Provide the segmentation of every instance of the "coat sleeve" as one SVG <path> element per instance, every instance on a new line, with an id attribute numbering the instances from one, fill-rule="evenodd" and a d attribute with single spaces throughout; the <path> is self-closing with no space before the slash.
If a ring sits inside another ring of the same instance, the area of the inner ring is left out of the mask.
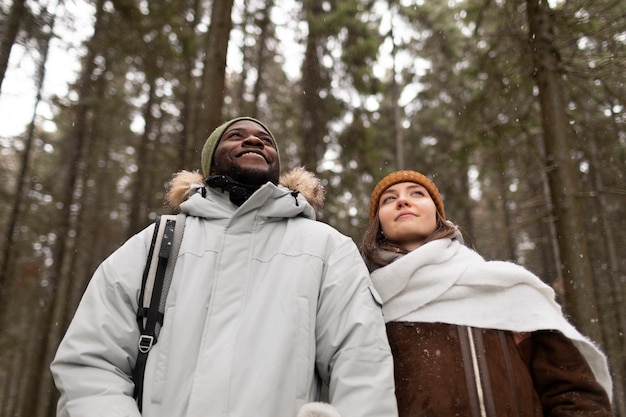
<path id="1" fill-rule="evenodd" d="M 316 324 L 316 360 L 318 371 L 323 379 L 329 386 L 329 400 L 342 416 L 361 417 L 375 416 L 380 417 L 397 417 L 397 408 L 394 390 L 393 364 L 380 304 L 374 297 L 376 293 L 372 286 L 367 269 L 353 242 L 347 238 L 330 256 L 322 285 Z"/>
<path id="2" fill-rule="evenodd" d="M 132 369 L 136 360 L 139 331 L 136 319 L 137 301 L 152 230 L 148 228 L 130 239 L 99 266 L 91 280 L 51 364 L 51 369 L 60 397 L 57 408 L 57 417 L 85 416 L 112 417 L 139 417 L 140 413 L 133 397 L 134 385 L 131 379 Z"/>
<path id="3" fill-rule="evenodd" d="M 595 378 L 594 374 L 583 356 L 570 340 L 557 331 L 537 331 L 532 334 L 532 339 L 522 344 L 532 343 L 531 370 L 535 387 L 540 399 L 546 416 L 555 417 L 570 416 L 574 414 L 578 416 L 612 416 L 611 406 L 609 396 Z"/>

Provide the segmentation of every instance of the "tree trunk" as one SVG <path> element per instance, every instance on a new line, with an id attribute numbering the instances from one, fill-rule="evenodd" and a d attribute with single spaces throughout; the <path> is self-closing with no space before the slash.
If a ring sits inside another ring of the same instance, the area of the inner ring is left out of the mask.
<path id="1" fill-rule="evenodd" d="M 554 209 L 547 172 L 541 170 L 540 175 L 541 183 L 540 187 L 546 203 L 546 209 L 548 214 L 545 219 L 545 225 L 538 226 L 542 228 L 547 227 L 547 233 L 542 233 L 546 236 L 547 242 L 544 246 L 550 250 L 543 250 L 544 269 L 551 272 L 542 277 L 555 291 L 559 303 L 564 297 L 563 271 L 560 265 L 560 256 L 557 231 L 553 216 L 554 216 Z M 541 150 L 542 160 L 545 160 L 545 149 Z"/>
<path id="2" fill-rule="evenodd" d="M 389 33 L 389 37 L 392 43 L 392 57 L 393 62 L 392 67 L 391 94 L 392 117 L 393 123 L 393 131 L 395 139 L 396 157 L 397 170 L 405 170 L 404 145 L 404 139 L 401 128 L 401 114 L 402 110 L 399 103 L 400 95 L 400 87 L 397 80 L 397 70 L 396 66 L 397 54 L 397 50 L 396 41 L 394 37 L 393 26 Z"/>
<path id="3" fill-rule="evenodd" d="M 304 1 L 303 6 L 308 26 L 308 33 L 304 58 L 302 65 L 302 89 L 301 106 L 303 114 L 301 124 L 301 129 L 303 141 L 300 152 L 301 164 L 312 172 L 317 172 L 317 166 L 323 155 L 323 144 L 320 132 L 326 132 L 324 101 L 320 96 L 320 92 L 325 87 L 322 75 L 323 71 L 318 52 L 322 37 L 319 26 L 316 22 L 324 12 L 323 12 L 321 3 L 314 1 Z"/>
<path id="4" fill-rule="evenodd" d="M 184 62 L 184 73 L 182 77 L 182 86 L 183 92 L 181 96 L 182 104 L 180 121 L 182 125 L 180 136 L 180 143 L 178 149 L 178 168 L 183 169 L 192 170 L 199 165 L 193 147 L 195 144 L 193 139 L 194 133 L 194 127 L 198 121 L 195 118 L 196 95 L 195 80 L 193 74 L 197 51 L 195 40 L 195 31 L 199 21 L 202 8 L 201 0 L 194 0 L 190 5 L 189 9 L 183 12 L 193 15 L 192 21 L 186 26 L 182 28 L 183 34 L 181 37 L 182 47 L 182 59 Z"/>
<path id="5" fill-rule="evenodd" d="M 79 83 L 79 102 L 76 109 L 74 131 L 65 138 L 68 142 L 65 148 L 68 171 L 64 184 L 61 200 L 62 205 L 57 232 L 59 238 L 53 252 L 54 266 L 50 273 L 51 287 L 48 305 L 44 308 L 41 326 L 42 341 L 34 350 L 33 372 L 28 379 L 32 385 L 31 394 L 24 415 L 37 416 L 35 410 L 48 410 L 54 397 L 52 378 L 49 371 L 49 365 L 65 330 L 55 323 L 61 323 L 65 315 L 68 295 L 71 291 L 73 277 L 71 273 L 64 274 L 73 241 L 71 233 L 76 217 L 76 209 L 73 208 L 76 196 L 75 192 L 80 177 L 83 148 L 87 142 L 89 131 L 89 104 L 92 93 L 92 75 L 95 68 L 95 60 L 96 52 L 92 46 L 88 49 Z M 96 22 L 94 28 L 93 40 L 99 36 L 101 23 L 103 0 L 99 0 L 96 6 Z"/>
<path id="6" fill-rule="evenodd" d="M 9 14 L 4 24 L 3 33 L 0 43 L 0 93 L 7 69 L 11 51 L 16 39 L 20 24 L 25 14 L 25 0 L 13 0 Z"/>
<path id="7" fill-rule="evenodd" d="M 22 274 L 11 274 L 9 266 L 13 257 L 12 251 L 20 222 L 23 200 L 28 191 L 30 163 L 32 145 L 35 139 L 35 130 L 38 107 L 42 99 L 42 91 L 45 78 L 50 42 L 55 29 L 56 12 L 48 15 L 48 26 L 45 37 L 39 40 L 39 51 L 41 58 L 38 64 L 36 77 L 37 83 L 37 92 L 32 117 L 27 130 L 27 135 L 21 161 L 21 165 L 8 225 L 7 238 L 3 252 L 2 269 L 0 273 L 0 289 L 5 296 L 3 284 L 8 276 L 20 277 Z M 37 398 L 37 382 L 39 375 L 39 363 L 41 350 L 34 349 L 26 351 L 23 356 L 31 360 L 22 362 L 22 368 L 18 375 L 11 375 L 6 383 L 10 384 L 17 383 L 10 390 L 9 399 L 18 415 L 35 415 L 27 411 L 34 411 L 32 398 Z M 42 335 L 39 309 L 33 308 L 23 314 L 30 319 L 25 322 L 30 324 L 20 334 L 20 338 L 15 345 L 34 346 L 38 347 L 42 345 Z M 15 360 L 23 354 L 17 353 L 13 358 Z M 25 414 L 16 410 L 27 410 Z"/>
<path id="8" fill-rule="evenodd" d="M 518 256 L 513 229 L 513 224 L 509 207 L 509 196 L 508 183 L 505 158 L 503 155 L 502 145 L 495 147 L 496 157 L 496 175 L 495 186 L 499 189 L 500 203 L 502 214 L 502 219 L 506 236 L 503 243 L 505 247 L 501 249 L 503 255 L 509 260 L 513 262 L 518 262 Z M 504 144 L 505 140 L 500 143 Z"/>
<path id="9" fill-rule="evenodd" d="M 11 214 L 8 219 L 0 264 L 0 299 L 4 285 L 8 276 L 14 240 L 16 236 L 22 202 L 25 195 L 31 150 L 34 137 L 36 118 L 38 107 L 41 101 L 41 94 L 45 73 L 45 66 L 47 59 L 50 35 L 44 41 L 42 47 L 42 59 L 38 67 L 37 82 L 37 94 L 33 109 L 33 114 L 27 132 L 24 149 L 22 153 L 20 171 L 16 184 L 15 197 L 12 202 Z M 9 56 L 16 37 L 19 26 L 25 10 L 24 0 L 14 1 L 5 28 L 0 47 L 0 91 L 8 64 Z"/>
<path id="10" fill-rule="evenodd" d="M 584 226 L 577 197 L 579 191 L 576 162 L 571 158 L 575 147 L 574 134 L 569 127 L 559 64 L 559 54 L 553 43 L 552 26 L 550 20 L 550 10 L 546 0 L 527 0 L 527 12 L 530 34 L 529 38 L 532 52 L 536 82 L 538 87 L 546 155 L 546 165 L 557 230 L 559 251 L 561 258 L 560 266 L 563 272 L 566 301 L 565 309 L 571 316 L 573 322 L 584 333 L 597 342 L 602 343 L 602 336 L 598 322 L 598 312 L 596 299 L 594 295 L 594 280 L 590 263 Z"/>
<path id="11" fill-rule="evenodd" d="M 601 164 L 596 147 L 596 137 L 588 141 L 588 153 L 592 168 L 590 172 L 593 179 L 594 191 L 593 191 L 595 211 L 600 220 L 600 226 L 604 240 L 604 252 L 607 256 L 609 267 L 605 277 L 599 281 L 596 289 L 598 296 L 603 302 L 599 307 L 599 313 L 603 320 L 603 332 L 606 342 L 606 349 L 614 385 L 614 408 L 617 415 L 626 416 L 626 348 L 625 343 L 626 321 L 622 283 L 626 281 L 620 278 L 619 263 L 616 245 L 612 226 L 605 208 L 609 206 L 604 190 L 604 186 L 600 171 Z"/>
<path id="12" fill-rule="evenodd" d="M 257 48 L 257 58 L 256 62 L 257 76 L 253 91 L 253 99 L 250 116 L 259 117 L 259 110 L 258 108 L 261 95 L 264 90 L 264 83 L 265 63 L 268 55 L 267 46 L 267 40 L 269 36 L 268 31 L 270 27 L 270 13 L 273 6 L 273 1 L 268 1 L 261 12 L 263 17 L 261 19 L 259 23 L 260 36 L 256 46 Z"/>
<path id="13" fill-rule="evenodd" d="M 212 130 L 222 122 L 224 97 L 225 93 L 226 60 L 232 21 L 231 13 L 234 0 L 213 1 L 211 16 L 211 21 L 205 47 L 205 56 L 198 108 L 196 110 L 196 128 L 194 140 L 194 148 L 196 152 L 191 163 L 199 165 L 199 155 L 206 139 Z"/>
<path id="14" fill-rule="evenodd" d="M 24 363 L 24 358 L 27 354 L 26 349 L 14 349 L 11 353 L 12 362 L 5 361 L 9 364 L 10 370 L 7 369 L 7 376 L 6 380 L 3 380 L 2 395 L 0 403 L 0 415 L 8 417 L 20 414 L 17 412 L 19 391 L 22 386 L 21 382 L 23 381 L 24 373 L 22 364 Z"/>
<path id="15" fill-rule="evenodd" d="M 147 183 L 148 179 L 152 174 L 152 170 L 149 163 L 156 144 L 151 144 L 151 140 L 156 143 L 158 140 L 155 127 L 155 118 L 152 111 L 153 107 L 157 105 L 156 88 L 155 83 L 158 75 L 153 72 L 158 68 L 151 59 L 146 56 L 147 64 L 144 70 L 146 77 L 145 87 L 147 90 L 148 99 L 143 110 L 144 130 L 137 148 L 137 170 L 134 177 L 132 189 L 133 189 L 130 211 L 129 227 L 127 235 L 133 235 L 143 228 L 147 219 L 148 198 L 151 193 L 145 193 L 144 190 L 152 190 Z"/>

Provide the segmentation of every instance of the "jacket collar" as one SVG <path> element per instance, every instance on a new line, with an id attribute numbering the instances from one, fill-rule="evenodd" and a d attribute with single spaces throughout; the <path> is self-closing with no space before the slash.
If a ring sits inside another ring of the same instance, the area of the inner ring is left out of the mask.
<path id="1" fill-rule="evenodd" d="M 239 207 L 231 202 L 227 191 L 223 191 L 219 189 L 205 188 L 190 197 L 180 205 L 180 209 L 184 214 L 211 219 L 226 219 L 246 217 L 251 214 L 257 219 L 263 219 L 267 220 L 283 218 L 290 218 L 300 216 L 315 219 L 315 211 L 303 196 L 282 186 L 277 186 L 268 182 L 255 192 Z"/>
<path id="2" fill-rule="evenodd" d="M 313 174 L 300 166 L 281 174 L 279 186 L 269 183 L 265 184 L 251 196 L 256 203 L 243 203 L 241 209 L 246 212 L 250 206 L 263 210 L 268 217 L 284 217 L 282 203 L 275 207 L 273 203 L 269 202 L 268 198 L 275 199 L 281 198 L 295 206 L 287 209 L 286 213 L 297 213 L 294 215 L 303 215 L 314 219 L 320 215 L 323 207 L 325 192 L 320 180 Z M 182 211 L 186 213 L 193 209 L 189 206 L 202 205 L 197 203 L 191 204 L 186 204 L 193 196 L 198 195 L 207 199 L 213 201 L 217 195 L 224 197 L 224 193 L 219 190 L 213 190 L 203 184 L 203 177 L 199 172 L 181 171 L 173 175 L 168 187 L 166 201 L 174 212 Z M 234 204 L 227 212 L 231 213 L 237 210 Z M 272 190 L 271 192 L 266 191 L 258 193 L 266 188 Z M 223 202 L 216 204 L 220 207 Z M 230 197 L 226 193 L 226 200 Z M 259 197 L 263 202 L 259 203 Z M 214 214 L 207 217 L 214 217 Z"/>

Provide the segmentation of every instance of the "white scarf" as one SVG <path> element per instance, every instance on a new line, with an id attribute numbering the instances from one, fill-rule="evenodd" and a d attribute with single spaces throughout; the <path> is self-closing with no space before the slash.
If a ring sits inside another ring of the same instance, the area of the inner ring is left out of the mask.
<path id="1" fill-rule="evenodd" d="M 612 393 L 612 383 L 609 373 L 606 358 L 592 342 L 581 334 L 567 321 L 555 299 L 554 291 L 531 272 L 520 266 L 509 262 L 495 261 L 486 261 L 478 254 L 455 240 L 447 238 L 430 242 L 405 255 L 388 265 L 372 272 L 371 277 L 375 288 L 382 298 L 385 321 L 437 322 L 457 325 L 522 332 L 531 332 L 539 330 L 557 330 L 569 338 L 582 353 L 592 369 L 597 380 L 611 397 Z"/>

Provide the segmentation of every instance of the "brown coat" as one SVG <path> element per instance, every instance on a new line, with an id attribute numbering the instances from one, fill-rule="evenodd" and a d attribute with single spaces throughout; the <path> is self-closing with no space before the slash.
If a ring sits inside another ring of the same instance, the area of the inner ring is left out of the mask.
<path id="1" fill-rule="evenodd" d="M 482 329 L 438 323 L 389 322 L 386 327 L 394 361 L 396 392 L 400 417 L 467 417 L 612 416 L 608 395 L 596 381 L 586 361 L 570 340 L 555 331 L 540 331 L 522 334 L 490 329 Z"/>

